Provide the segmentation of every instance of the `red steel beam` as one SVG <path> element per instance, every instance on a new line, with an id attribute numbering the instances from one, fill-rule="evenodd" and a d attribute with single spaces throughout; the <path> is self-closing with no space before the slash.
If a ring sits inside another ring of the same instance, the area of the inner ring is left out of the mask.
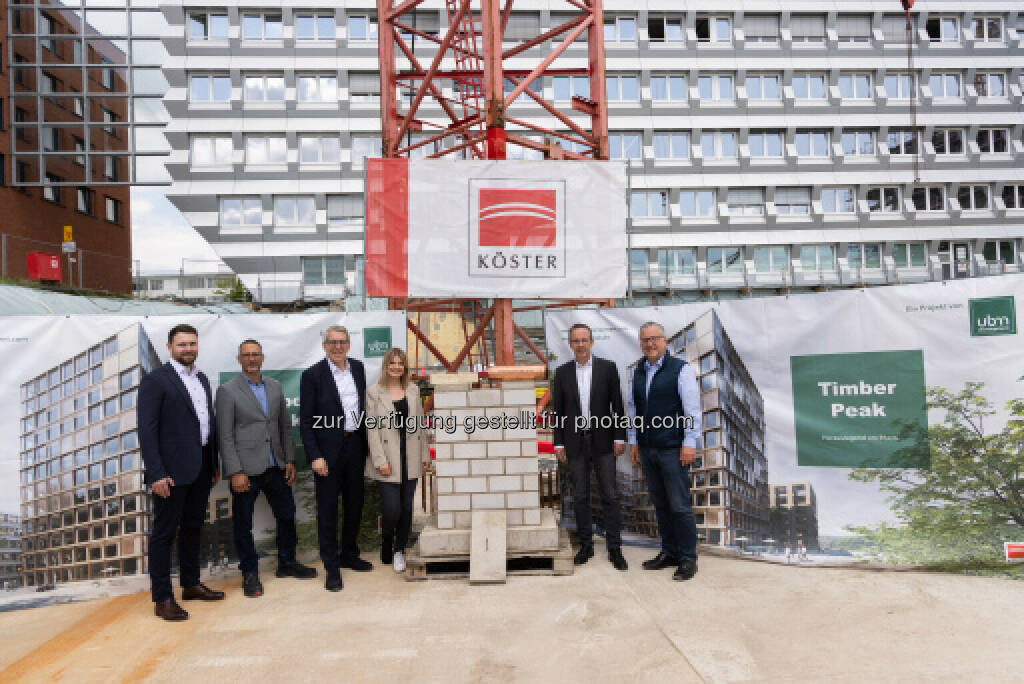
<path id="1" fill-rule="evenodd" d="M 413 321 L 406 316 L 407 326 L 414 334 L 441 363 L 445 367 L 448 372 L 453 372 L 458 366 L 451 363 L 446 358 L 430 341 Z"/>
<path id="2" fill-rule="evenodd" d="M 472 347 L 481 336 L 494 315 L 494 309 L 492 306 L 478 323 L 473 333 L 466 343 L 463 348 L 452 363 L 452 367 L 448 372 L 455 372 L 461 364 Z"/>
<path id="3" fill-rule="evenodd" d="M 518 325 L 513 322 L 513 328 L 515 332 L 538 358 L 542 364 L 547 364 L 548 360 L 543 353 Z"/>

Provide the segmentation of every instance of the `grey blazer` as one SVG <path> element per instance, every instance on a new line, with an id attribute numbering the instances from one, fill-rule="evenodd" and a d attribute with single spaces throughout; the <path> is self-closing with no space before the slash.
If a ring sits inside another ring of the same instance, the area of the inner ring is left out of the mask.
<path id="1" fill-rule="evenodd" d="M 291 433 L 291 424 L 281 386 L 278 381 L 264 376 L 267 396 L 268 416 L 264 413 L 244 375 L 240 374 L 216 389 L 217 435 L 224 477 L 240 472 L 250 475 L 258 475 L 266 471 L 269 466 L 269 449 L 273 449 L 275 460 L 280 467 L 295 460 L 295 448 Z"/>

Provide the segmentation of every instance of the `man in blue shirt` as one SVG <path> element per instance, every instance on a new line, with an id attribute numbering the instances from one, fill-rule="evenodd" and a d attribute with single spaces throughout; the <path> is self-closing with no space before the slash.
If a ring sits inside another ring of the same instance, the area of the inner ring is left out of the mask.
<path id="1" fill-rule="evenodd" d="M 700 393 L 693 368 L 683 360 L 667 354 L 667 342 L 663 326 L 655 322 L 647 322 L 640 327 L 639 338 L 644 358 L 633 371 L 628 392 L 627 413 L 633 425 L 637 416 L 641 417 L 640 429 L 630 428 L 627 435 L 632 463 L 642 466 L 662 538 L 662 549 L 656 557 L 643 563 L 644 569 L 655 570 L 677 565 L 673 580 L 688 580 L 697 573 L 696 539 L 697 535 L 695 520 L 691 507 L 689 466 L 695 461 L 697 440 L 701 433 Z"/>

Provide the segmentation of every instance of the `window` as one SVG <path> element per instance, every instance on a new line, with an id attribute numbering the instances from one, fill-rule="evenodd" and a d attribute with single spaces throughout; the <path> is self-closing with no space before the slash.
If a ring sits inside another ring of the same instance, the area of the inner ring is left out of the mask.
<path id="1" fill-rule="evenodd" d="M 327 219 L 328 227 L 354 226 L 361 227 L 364 221 L 364 201 L 362 195 L 336 195 L 327 197 Z"/>
<path id="2" fill-rule="evenodd" d="M 752 158 L 781 158 L 783 155 L 783 133 L 780 131 L 751 131 L 748 140 L 749 151 Z"/>
<path id="3" fill-rule="evenodd" d="M 653 150 L 655 159 L 686 159 L 689 155 L 689 134 L 684 132 L 661 132 L 653 134 Z"/>
<path id="4" fill-rule="evenodd" d="M 701 135 L 701 151 L 703 159 L 724 159 L 736 157 L 736 132 L 718 131 L 720 132 L 703 132 Z"/>
<path id="5" fill-rule="evenodd" d="M 794 95 L 797 100 L 822 100 L 826 99 L 826 79 L 824 74 L 818 73 L 795 73 L 793 76 L 793 85 Z"/>
<path id="6" fill-rule="evenodd" d="M 871 95 L 871 75 L 868 73 L 842 73 L 839 77 L 838 84 L 841 96 L 844 100 L 855 99 L 859 100 L 870 99 Z"/>
<path id="7" fill-rule="evenodd" d="M 101 112 L 104 123 L 110 124 L 118 121 L 117 115 L 112 111 L 104 107 L 101 107 Z M 104 131 L 111 135 L 115 135 L 115 127 L 108 125 L 103 127 Z"/>
<path id="8" fill-rule="evenodd" d="M 506 158 L 512 160 L 540 160 L 545 157 L 541 151 L 515 144 L 510 142 L 507 146 L 506 151 Z M 539 136 L 521 136 L 539 143 L 542 142 Z"/>
<path id="9" fill-rule="evenodd" d="M 335 39 L 335 29 L 336 25 L 334 11 L 304 12 L 295 14 L 295 36 L 297 41 L 306 41 L 317 40 L 326 41 Z"/>
<path id="10" fill-rule="evenodd" d="M 106 197 L 105 200 L 105 217 L 108 222 L 119 223 L 120 219 L 120 201 L 114 198 Z"/>
<path id="11" fill-rule="evenodd" d="M 38 34 L 49 35 L 59 33 L 55 28 L 54 20 L 44 13 L 40 12 L 39 17 Z M 51 52 L 55 52 L 54 42 L 52 38 L 40 38 L 40 44 Z"/>
<path id="12" fill-rule="evenodd" d="M 914 95 L 914 78 L 913 74 L 905 73 L 887 73 L 884 79 L 884 86 L 888 99 L 911 99 Z"/>
<path id="13" fill-rule="evenodd" d="M 826 214 L 853 214 L 856 210 L 856 196 L 855 189 L 851 187 L 822 188 L 822 211 Z"/>
<path id="14" fill-rule="evenodd" d="M 868 190 L 866 197 L 869 212 L 876 213 L 900 213 L 900 192 L 898 187 L 875 187 Z"/>
<path id="15" fill-rule="evenodd" d="M 986 129 L 984 128 L 979 130 L 977 137 L 977 143 L 981 152 L 988 154 L 1008 153 L 1008 147 L 1009 131 L 1006 129 Z"/>
<path id="16" fill-rule="evenodd" d="M 835 253 L 833 245 L 803 245 L 800 249 L 800 257 L 801 265 L 804 270 L 815 271 L 834 270 L 835 260 Z"/>
<path id="17" fill-rule="evenodd" d="M 895 243 L 893 249 L 894 265 L 898 268 L 924 268 L 926 265 L 926 251 L 924 243 L 916 242 L 911 243 Z"/>
<path id="18" fill-rule="evenodd" d="M 874 139 L 874 132 L 869 130 L 859 131 L 852 131 L 844 130 L 841 135 L 841 144 L 844 156 L 875 156 Z"/>
<path id="19" fill-rule="evenodd" d="M 42 127 L 41 131 L 42 147 L 43 151 L 55 151 L 59 149 L 60 145 L 60 132 L 58 128 L 52 127 Z"/>
<path id="20" fill-rule="evenodd" d="M 286 140 L 284 136 L 245 136 L 245 163 L 250 165 L 273 164 L 284 164 L 287 160 L 287 151 Z"/>
<path id="21" fill-rule="evenodd" d="M 738 247 L 707 247 L 707 254 L 706 265 L 708 274 L 717 273 L 743 273 L 742 248 Z"/>
<path id="22" fill-rule="evenodd" d="M 963 211 L 976 211 L 987 210 L 990 208 L 989 195 L 990 191 L 988 185 L 961 185 L 958 190 L 957 195 L 957 199 Z"/>
<path id="23" fill-rule="evenodd" d="M 60 202 L 60 185 L 56 185 L 62 182 L 60 178 L 52 174 L 46 174 L 45 184 L 43 186 L 43 199 L 56 203 Z"/>
<path id="24" fill-rule="evenodd" d="M 957 73 L 933 73 L 929 76 L 929 88 L 934 98 L 939 99 L 961 98 L 961 93 L 960 82 L 961 76 Z"/>
<path id="25" fill-rule="evenodd" d="M 104 177 L 110 180 L 118 180 L 118 163 L 115 157 L 107 155 L 103 157 L 104 168 L 103 171 Z"/>
<path id="26" fill-rule="evenodd" d="M 999 72 L 977 72 L 974 79 L 975 90 L 980 97 L 1005 97 L 1007 93 L 1006 88 L 1006 77 L 1005 73 Z"/>
<path id="27" fill-rule="evenodd" d="M 512 12 L 509 18 L 503 38 L 504 41 L 513 42 L 519 42 L 528 40 L 540 35 L 540 16 L 538 12 Z M 435 12 L 432 27 L 433 35 L 437 35 L 439 27 Z M 431 30 L 425 30 L 420 20 L 421 16 L 417 15 L 416 28 L 430 34 Z"/>
<path id="28" fill-rule="evenodd" d="M 793 187 L 791 188 L 777 188 L 775 192 L 775 205 L 777 214 L 781 216 L 794 215 L 792 216 L 809 215 L 811 202 L 810 197 L 810 188 L 804 187 Z"/>
<path id="29" fill-rule="evenodd" d="M 569 101 L 572 97 L 579 96 L 585 98 L 589 98 L 589 79 L 585 76 L 557 76 L 552 79 L 555 100 L 560 101 Z"/>
<path id="30" fill-rule="evenodd" d="M 745 15 L 743 21 L 745 40 L 747 43 L 751 43 L 767 45 L 774 45 L 778 44 L 780 35 L 779 26 L 779 15 Z"/>
<path id="31" fill-rule="evenodd" d="M 839 43 L 848 45 L 855 44 L 866 44 L 870 43 L 871 37 L 871 19 L 870 15 L 846 15 L 840 14 L 837 19 L 838 23 L 837 28 Z"/>
<path id="32" fill-rule="evenodd" d="M 641 134 L 637 133 L 616 133 L 609 135 L 609 155 L 611 159 L 640 159 L 642 156 Z"/>
<path id="33" fill-rule="evenodd" d="M 777 101 L 780 97 L 780 84 L 781 78 L 779 74 L 749 74 L 746 76 L 745 87 L 748 99 L 754 101 Z"/>
<path id="34" fill-rule="evenodd" d="M 607 100 L 610 102 L 635 102 L 637 99 L 637 76 L 633 75 L 606 76 L 606 82 Z"/>
<path id="35" fill-rule="evenodd" d="M 648 34 L 650 42 L 683 42 L 682 19 L 675 15 L 674 17 L 648 17 Z"/>
<path id="36" fill-rule="evenodd" d="M 351 102 L 358 102 L 377 103 L 380 99 L 380 84 L 379 75 L 375 73 L 353 73 L 349 73 L 349 94 Z"/>
<path id="37" fill-rule="evenodd" d="M 242 39 L 247 41 L 272 40 L 282 40 L 283 36 L 282 17 L 280 13 L 243 13 L 241 18 L 242 26 Z"/>
<path id="38" fill-rule="evenodd" d="M 376 136 L 353 136 L 351 139 L 351 149 L 352 169 L 363 168 L 365 157 L 376 157 L 381 155 L 382 151 L 382 145 L 380 137 Z"/>
<path id="39" fill-rule="evenodd" d="M 730 101 L 734 99 L 733 90 L 734 79 L 732 75 L 724 74 L 716 75 L 702 75 L 698 77 L 698 94 L 701 101 Z"/>
<path id="40" fill-rule="evenodd" d="M 310 227 L 315 226 L 315 212 L 314 199 L 310 197 L 274 197 L 274 217 L 275 227 Z"/>
<path id="41" fill-rule="evenodd" d="M 1004 38 L 1003 31 L 1003 21 L 1002 17 L 996 16 L 974 16 L 971 21 L 971 33 L 977 41 L 984 42 L 1003 42 Z"/>
<path id="42" fill-rule="evenodd" d="M 92 215 L 92 190 L 85 188 L 78 188 L 76 191 L 76 210 L 87 215 Z"/>
<path id="43" fill-rule="evenodd" d="M 245 75 L 244 80 L 244 98 L 247 103 L 272 102 L 283 102 L 285 93 L 284 78 L 279 75 Z"/>
<path id="44" fill-rule="evenodd" d="M 631 214 L 633 218 L 654 218 L 667 217 L 668 213 L 667 192 L 663 191 L 633 191 L 631 194 Z"/>
<path id="45" fill-rule="evenodd" d="M 658 262 L 660 271 L 665 275 L 691 275 L 695 273 L 695 250 L 691 248 L 676 248 L 672 249 L 658 249 L 657 254 Z"/>
<path id="46" fill-rule="evenodd" d="M 733 188 L 728 191 L 727 200 L 730 215 L 735 216 L 762 216 L 765 210 L 764 191 L 762 188 Z"/>
<path id="47" fill-rule="evenodd" d="M 932 142 L 937 155 L 962 155 L 964 151 L 963 146 L 963 131 L 960 129 L 938 129 L 933 130 Z"/>
<path id="48" fill-rule="evenodd" d="M 604 39 L 606 43 L 623 42 L 636 42 L 636 18 L 632 16 L 609 17 L 605 14 L 604 25 Z"/>
<path id="49" fill-rule="evenodd" d="M 951 16 L 945 17 L 928 17 L 925 28 L 930 42 L 959 42 L 958 29 L 958 21 L 957 17 Z"/>
<path id="50" fill-rule="evenodd" d="M 888 149 L 890 155 L 913 155 L 917 154 L 916 136 L 914 131 L 901 129 L 890 129 L 887 134 Z"/>
<path id="51" fill-rule="evenodd" d="M 195 102 L 213 102 L 226 103 L 230 101 L 231 91 L 231 83 L 229 75 L 191 75 L 190 80 L 190 101 Z"/>
<path id="52" fill-rule="evenodd" d="M 227 40 L 229 24 L 227 13 L 199 12 L 190 12 L 188 19 L 188 37 L 190 41 L 217 40 Z"/>
<path id="53" fill-rule="evenodd" d="M 861 269 L 874 269 L 881 268 L 881 250 L 879 244 L 849 244 L 847 248 L 846 256 L 848 265 L 852 268 Z"/>
<path id="54" fill-rule="evenodd" d="M 698 42 L 703 43 L 731 43 L 731 21 L 729 17 L 719 16 L 697 16 L 695 26 Z"/>
<path id="55" fill-rule="evenodd" d="M 687 98 L 686 76 L 681 75 L 651 75 L 651 96 L 653 101 L 685 101 Z"/>
<path id="56" fill-rule="evenodd" d="M 211 137 L 207 136 L 193 136 L 191 143 L 191 165 L 195 167 L 200 166 L 219 166 L 230 165 L 232 162 L 233 144 L 230 136 Z"/>
<path id="57" fill-rule="evenodd" d="M 1014 245 L 1014 241 L 986 241 L 983 246 L 983 252 L 986 263 L 993 264 L 1012 264 L 1016 262 Z"/>
<path id="58" fill-rule="evenodd" d="M 945 211 L 944 194 L 944 189 L 940 186 L 923 187 L 915 186 L 912 191 L 912 203 L 917 211 Z"/>
<path id="59" fill-rule="evenodd" d="M 638 249 L 631 249 L 629 252 L 629 268 L 630 276 L 636 278 L 647 278 L 648 274 L 648 256 L 646 250 Z"/>
<path id="60" fill-rule="evenodd" d="M 377 25 L 375 16 L 361 15 L 352 15 L 348 17 L 348 39 L 351 41 L 375 41 L 377 38 Z"/>
<path id="61" fill-rule="evenodd" d="M 680 213 L 685 218 L 707 218 L 715 216 L 716 203 L 714 190 L 680 190 Z"/>
<path id="62" fill-rule="evenodd" d="M 306 75 L 297 77 L 297 94 L 299 102 L 336 103 L 338 99 L 337 94 L 337 79 L 335 75 Z"/>
<path id="63" fill-rule="evenodd" d="M 883 39 L 886 44 L 903 45 L 907 45 L 907 21 L 905 15 L 884 15 L 882 19 L 881 29 L 883 34 Z"/>
<path id="64" fill-rule="evenodd" d="M 299 136 L 299 155 L 300 163 L 332 163 L 336 164 L 340 162 L 340 145 L 339 138 L 335 136 Z"/>
<path id="65" fill-rule="evenodd" d="M 1024 209 L 1024 184 L 1020 185 L 1005 185 L 1002 191 L 1002 199 L 1007 209 Z"/>
<path id="66" fill-rule="evenodd" d="M 303 285 L 345 285 L 344 256 L 330 256 L 328 257 L 302 257 Z"/>
<path id="67" fill-rule="evenodd" d="M 828 131 L 798 130 L 794 136 L 795 145 L 798 157 L 826 158 L 830 157 L 830 148 L 829 144 L 830 134 Z"/>
<path id="68" fill-rule="evenodd" d="M 819 44 L 824 42 L 825 38 L 825 16 L 821 15 L 793 15 L 790 20 L 790 27 L 794 44 Z"/>
<path id="69" fill-rule="evenodd" d="M 258 198 L 221 198 L 220 202 L 219 219 L 221 227 L 261 227 L 263 222 L 262 218 L 262 201 Z"/>
<path id="70" fill-rule="evenodd" d="M 762 246 L 753 248 L 753 260 L 755 272 L 763 273 L 784 272 L 788 271 L 789 266 L 788 249 L 784 246 Z M 709 428 L 715 424 L 708 424 Z M 709 414 L 705 412 L 705 417 Z"/>

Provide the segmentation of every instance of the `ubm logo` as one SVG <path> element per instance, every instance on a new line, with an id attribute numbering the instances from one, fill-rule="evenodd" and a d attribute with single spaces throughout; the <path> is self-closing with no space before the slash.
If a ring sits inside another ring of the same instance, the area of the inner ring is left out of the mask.
<path id="1" fill-rule="evenodd" d="M 1015 306 L 1015 301 L 1013 296 L 998 297 L 969 300 L 969 311 L 972 336 L 1012 335 L 1017 333 Z"/>

